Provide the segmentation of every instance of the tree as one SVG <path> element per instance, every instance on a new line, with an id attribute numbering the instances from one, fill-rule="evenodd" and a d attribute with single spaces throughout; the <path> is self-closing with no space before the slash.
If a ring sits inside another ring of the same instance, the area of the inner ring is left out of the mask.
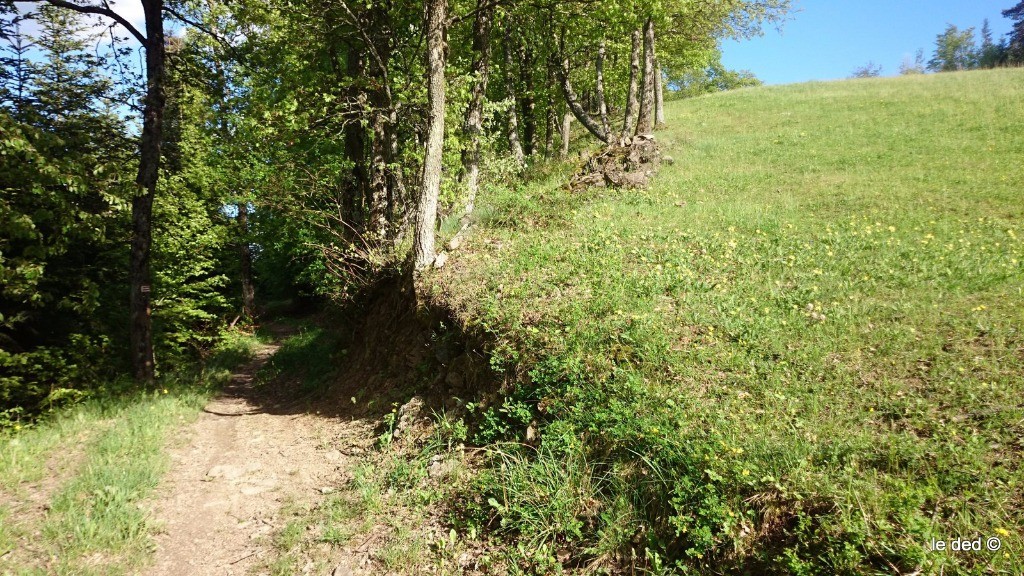
<path id="1" fill-rule="evenodd" d="M 472 212 L 479 187 L 481 151 L 481 136 L 483 129 L 483 114 L 490 69 L 490 61 L 491 49 L 490 44 L 494 5 L 485 0 L 478 0 L 474 19 L 472 47 L 474 54 L 470 72 L 474 81 L 470 95 L 470 101 L 466 111 L 463 130 L 467 140 L 463 154 L 464 179 L 466 184 L 468 197 L 465 211 L 466 215 Z"/>
<path id="2" fill-rule="evenodd" d="M 654 63 L 655 59 L 654 51 L 655 47 L 655 31 L 653 18 L 648 17 L 644 23 L 643 32 L 643 58 L 640 88 L 640 96 L 638 117 L 636 131 L 638 135 L 652 133 L 654 125 L 654 112 L 656 92 L 655 84 L 657 81 Z"/>
<path id="3" fill-rule="evenodd" d="M 682 72 L 677 72 L 668 76 L 668 85 L 670 89 L 670 93 L 677 97 L 693 97 L 715 92 L 758 86 L 763 83 L 750 71 L 735 71 L 725 68 L 720 59 L 720 54 L 717 50 L 710 56 L 710 62 Z"/>
<path id="4" fill-rule="evenodd" d="M 870 61 L 866 64 L 855 68 L 850 77 L 851 78 L 871 78 L 880 76 L 882 71 L 882 66 L 876 64 L 872 61 Z"/>
<path id="5" fill-rule="evenodd" d="M 918 49 L 912 61 L 909 56 L 905 57 L 900 66 L 899 73 L 903 75 L 924 74 L 926 70 L 924 62 L 924 53 L 923 49 Z"/>
<path id="6" fill-rule="evenodd" d="M 1003 43 L 994 43 L 988 19 L 984 19 L 981 31 L 981 37 L 982 41 L 978 53 L 978 66 L 981 68 L 993 68 L 1005 62 L 1006 58 L 1005 56 L 1006 48 Z"/>
<path id="7" fill-rule="evenodd" d="M 12 39 L 16 45 L 33 45 L 34 56 L 21 62 L 16 96 L 8 107 L 0 108 L 0 268 L 0 412 L 17 405 L 28 409 L 29 413 L 49 407 L 62 393 L 75 394 L 89 383 L 109 376 L 119 363 L 109 346 L 109 335 L 119 333 L 126 319 L 119 301 L 127 276 L 121 239 L 127 236 L 125 211 L 131 191 L 124 183 L 129 179 L 133 144 L 111 103 L 119 97 L 94 45 L 96 38 L 74 13 L 44 5 L 34 16 L 38 29 L 30 37 Z"/>
<path id="8" fill-rule="evenodd" d="M 427 139 L 422 172 L 422 185 L 416 213 L 416 227 L 414 239 L 414 269 L 423 270 L 435 261 L 435 230 L 438 200 L 440 194 L 445 112 L 445 35 L 447 20 L 447 0 L 426 0 L 424 8 L 424 27 L 427 35 L 426 56 L 428 103 Z"/>
<path id="9" fill-rule="evenodd" d="M 978 53 L 974 39 L 974 27 L 960 31 L 955 25 L 949 24 L 944 32 L 936 37 L 936 46 L 933 57 L 928 63 L 928 68 L 933 71 L 942 72 L 969 70 L 977 67 L 978 59 Z"/>
<path id="10" fill-rule="evenodd" d="M 142 0 L 145 22 L 145 35 L 137 29 L 132 23 L 110 8 L 106 1 L 100 5 L 77 4 L 66 0 L 14 0 L 21 3 L 35 3 L 44 2 L 52 6 L 84 14 L 98 15 L 123 26 L 145 49 L 146 90 L 143 100 L 143 125 L 139 148 L 139 160 L 136 181 L 138 188 L 132 199 L 132 234 L 129 269 L 131 287 L 129 300 L 131 355 L 134 377 L 141 382 L 151 382 L 155 376 L 151 311 L 151 287 L 152 215 L 154 198 L 156 194 L 161 154 L 163 112 L 165 103 L 164 86 L 165 67 L 164 10 L 163 0 Z"/>
<path id="11" fill-rule="evenodd" d="M 1014 64 L 1024 64 L 1024 0 L 1022 0 L 1012 7 L 1006 10 L 1002 11 L 1002 15 L 1013 22 L 1006 46 L 1006 51 L 1007 60 Z"/>

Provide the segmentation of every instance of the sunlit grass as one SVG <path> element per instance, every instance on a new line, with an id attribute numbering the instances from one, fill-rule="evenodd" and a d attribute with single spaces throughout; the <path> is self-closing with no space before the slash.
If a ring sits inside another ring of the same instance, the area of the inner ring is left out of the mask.
<path id="1" fill-rule="evenodd" d="M 227 338 L 204 371 L 165 377 L 154 387 L 139 389 L 127 383 L 113 388 L 119 389 L 49 415 L 30 427 L 8 430 L 0 439 L 0 528 L 0 572 L 20 574 L 128 574 L 146 565 L 152 551 L 152 524 L 144 504 L 170 464 L 165 449 L 168 436 L 174 430 L 192 421 L 213 390 L 229 376 L 229 367 L 249 356 L 257 343 L 254 338 L 237 335 Z"/>
<path id="2" fill-rule="evenodd" d="M 551 182 L 485 199 L 491 205 L 469 249 L 435 282 L 469 321 L 484 325 L 499 337 L 497 362 L 534 364 L 535 393 L 520 391 L 518 398 L 534 403 L 556 393 L 542 417 L 579 436 L 612 468 L 623 467 L 629 449 L 651 458 L 650 467 L 668 475 L 659 496 L 679 500 L 654 507 L 661 530 L 650 549 L 693 568 L 712 571 L 716 561 L 761 566 L 764 570 L 799 572 L 814 566 L 841 574 L 889 570 L 939 572 L 1022 571 L 1024 503 L 1020 500 L 1024 375 L 1024 170 L 1024 71 L 1002 70 L 851 82 L 818 83 L 747 90 L 674 103 L 667 109 L 669 127 L 657 137 L 675 163 L 663 166 L 651 190 L 570 194 Z M 996 534 L 1005 530 L 1001 552 L 976 555 L 933 552 L 925 547 L 933 539 Z"/>

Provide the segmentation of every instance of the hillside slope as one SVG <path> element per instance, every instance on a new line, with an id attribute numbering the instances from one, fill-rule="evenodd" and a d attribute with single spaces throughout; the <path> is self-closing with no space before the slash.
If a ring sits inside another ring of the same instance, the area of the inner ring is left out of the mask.
<path id="1" fill-rule="evenodd" d="M 536 449 L 497 444 L 502 461 L 483 488 L 506 534 L 530 545 L 518 562 L 539 574 L 558 566 L 643 566 L 655 572 L 735 573 L 740 567 L 759 573 L 1021 573 L 1024 569 L 1021 453 L 1024 449 L 1024 170 L 1024 70 L 1004 70 L 758 88 L 669 103 L 667 128 L 656 136 L 674 163 L 663 166 L 651 190 L 570 193 L 559 187 L 565 173 L 515 191 L 490 190 L 473 236 L 427 284 L 467 324 L 493 335 L 492 365 L 521 377 L 502 405 L 483 408 L 477 442 L 523 440 L 534 426 L 543 431 Z M 932 551 L 932 541 L 999 537 L 999 551 Z"/>

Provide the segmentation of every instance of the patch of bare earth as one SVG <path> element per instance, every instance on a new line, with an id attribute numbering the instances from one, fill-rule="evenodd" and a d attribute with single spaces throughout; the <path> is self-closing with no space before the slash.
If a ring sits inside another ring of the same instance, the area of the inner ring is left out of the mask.
<path id="1" fill-rule="evenodd" d="M 279 347 L 269 344 L 261 349 L 254 361 L 235 374 L 226 390 L 209 404 L 198 420 L 185 431 L 179 447 L 172 449 L 172 466 L 156 496 L 152 509 L 157 526 L 155 561 L 147 573 L 157 575 L 248 574 L 258 569 L 274 556 L 270 535 L 283 528 L 282 505 L 313 505 L 348 479 L 347 470 L 353 463 L 336 447 L 358 442 L 372 434 L 364 424 L 261 403 L 253 387 L 254 375 Z"/>

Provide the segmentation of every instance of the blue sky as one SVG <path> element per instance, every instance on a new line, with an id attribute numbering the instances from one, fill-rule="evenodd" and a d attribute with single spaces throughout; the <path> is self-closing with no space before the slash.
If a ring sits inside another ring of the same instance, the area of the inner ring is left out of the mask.
<path id="1" fill-rule="evenodd" d="M 767 84 L 774 84 L 846 78 L 857 68 L 871 61 L 882 66 L 882 75 L 896 75 L 904 58 L 913 56 L 920 47 L 924 49 L 926 63 L 933 51 L 935 38 L 950 23 L 962 29 L 974 26 L 979 33 L 984 19 L 988 17 L 995 41 L 1010 29 L 1010 21 L 1002 17 L 1001 11 L 1015 5 L 1018 0 L 794 0 L 794 9 L 780 33 L 771 27 L 765 30 L 764 36 L 749 40 L 724 42 L 722 48 L 722 62 L 728 69 L 749 70 Z"/>

